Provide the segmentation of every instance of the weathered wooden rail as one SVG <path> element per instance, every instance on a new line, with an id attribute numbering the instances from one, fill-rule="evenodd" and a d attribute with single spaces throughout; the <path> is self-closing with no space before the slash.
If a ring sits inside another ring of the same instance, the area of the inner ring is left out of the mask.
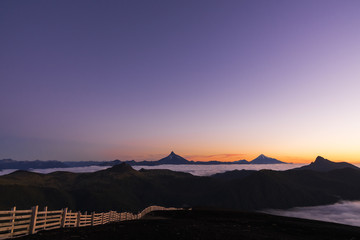
<path id="1" fill-rule="evenodd" d="M 0 239 L 12 238 L 35 233 L 42 230 L 47 230 L 59 228 L 72 227 L 94 226 L 114 222 L 139 219 L 151 211 L 164 210 L 180 210 L 177 208 L 167 208 L 159 206 L 151 206 L 146 208 L 141 212 L 135 214 L 127 212 L 119 212 L 113 211 L 98 213 L 93 212 L 91 213 L 72 212 L 65 208 L 60 210 L 50 211 L 49 212 L 46 206 L 41 212 L 36 205 L 28 210 L 18 210 L 14 207 L 8 211 L 0 211 Z"/>

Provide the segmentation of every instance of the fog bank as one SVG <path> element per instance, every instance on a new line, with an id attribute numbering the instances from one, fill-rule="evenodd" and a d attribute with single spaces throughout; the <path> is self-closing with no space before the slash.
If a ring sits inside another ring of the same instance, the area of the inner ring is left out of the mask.
<path id="1" fill-rule="evenodd" d="M 317 220 L 338 223 L 356 226 L 360 226 L 360 201 L 344 201 L 331 205 L 327 205 L 308 207 L 298 207 L 286 210 L 266 210 L 262 212 L 264 212 L 276 215 L 292 217 L 300 218 Z"/>

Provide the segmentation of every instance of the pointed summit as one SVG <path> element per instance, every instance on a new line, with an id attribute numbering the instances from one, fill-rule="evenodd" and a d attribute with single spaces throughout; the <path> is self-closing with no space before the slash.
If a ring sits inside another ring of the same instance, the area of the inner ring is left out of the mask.
<path id="1" fill-rule="evenodd" d="M 188 164 L 189 162 L 189 161 L 182 157 L 176 154 L 172 151 L 168 156 L 156 162 L 159 164 Z"/>
<path id="2" fill-rule="evenodd" d="M 272 158 L 268 157 L 263 154 L 260 154 L 259 156 L 251 161 L 249 162 L 252 164 L 269 164 L 286 163 L 281 161 L 280 161 L 274 158 Z"/>
<path id="3" fill-rule="evenodd" d="M 318 157 L 316 158 L 314 163 L 327 163 L 332 162 L 320 156 L 316 156 Z"/>

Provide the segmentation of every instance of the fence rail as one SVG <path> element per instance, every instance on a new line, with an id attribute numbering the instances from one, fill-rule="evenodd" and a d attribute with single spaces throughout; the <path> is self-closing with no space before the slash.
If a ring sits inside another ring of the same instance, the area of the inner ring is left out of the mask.
<path id="1" fill-rule="evenodd" d="M 49 212 L 47 206 L 40 212 L 38 206 L 34 206 L 29 210 L 18 210 L 14 207 L 8 211 L 0 211 L 0 239 L 4 239 L 22 236 L 24 235 L 33 234 L 39 231 L 59 228 L 93 226 L 105 224 L 107 223 L 139 219 L 151 211 L 166 210 L 181 210 L 178 208 L 167 208 L 159 206 L 151 206 L 136 214 L 125 212 L 119 212 L 113 211 L 98 213 L 92 212 L 90 213 L 72 212 L 65 208 L 60 210 L 50 211 Z"/>

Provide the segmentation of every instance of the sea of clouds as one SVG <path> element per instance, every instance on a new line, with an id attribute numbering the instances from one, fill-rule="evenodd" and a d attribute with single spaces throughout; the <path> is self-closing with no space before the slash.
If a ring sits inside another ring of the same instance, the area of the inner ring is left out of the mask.
<path id="1" fill-rule="evenodd" d="M 360 201 L 345 201 L 334 204 L 330 205 L 325 205 L 309 207 L 298 207 L 286 210 L 267 210 L 263 211 L 263 212 L 275 215 L 285 216 L 292 217 L 308 219 L 324 221 L 356 226 L 360 226 Z"/>
<path id="2" fill-rule="evenodd" d="M 218 173 L 222 173 L 227 171 L 238 170 L 261 170 L 265 169 L 281 171 L 297 168 L 308 164 L 243 164 L 221 165 L 179 165 L 165 164 L 167 165 L 149 166 L 133 166 L 134 169 L 139 170 L 143 168 L 146 169 L 168 169 L 173 171 L 186 172 L 198 176 L 209 176 Z M 89 172 L 93 172 L 109 168 L 109 166 L 90 166 L 86 167 L 60 168 L 38 169 L 29 169 L 28 171 L 36 172 L 45 174 L 58 171 L 65 171 L 78 173 Z M 0 176 L 8 174 L 12 172 L 16 171 L 16 169 L 5 169 L 0 171 Z M 354 164 L 359 167 L 360 167 L 360 164 Z"/>
<path id="3" fill-rule="evenodd" d="M 238 170 L 260 170 L 264 169 L 277 170 L 287 170 L 300 167 L 307 164 L 243 164 L 221 165 L 175 165 L 167 164 L 169 165 L 147 166 L 133 166 L 134 169 L 138 170 L 142 168 L 147 169 L 168 169 L 173 171 L 177 171 L 190 173 L 197 176 L 209 176 L 218 173 L 222 173 L 227 171 Z"/>
<path id="4" fill-rule="evenodd" d="M 185 172 L 190 173 L 197 176 L 209 176 L 218 173 L 235 170 L 235 169 L 240 170 L 244 169 L 247 170 L 260 170 L 264 169 L 279 170 L 287 170 L 303 166 L 306 164 L 243 164 L 221 165 L 178 165 L 166 164 L 168 165 L 148 166 L 133 166 L 134 169 L 139 170 L 143 168 L 146 169 L 168 169 L 174 171 Z M 58 171 L 79 172 L 93 172 L 109 168 L 109 166 L 90 166 L 86 167 L 60 168 L 38 169 L 29 169 L 28 171 L 47 174 L 53 172 Z M 0 175 L 5 175 L 10 173 L 16 171 L 16 169 L 6 169 L 1 171 L 0 170 Z"/>

